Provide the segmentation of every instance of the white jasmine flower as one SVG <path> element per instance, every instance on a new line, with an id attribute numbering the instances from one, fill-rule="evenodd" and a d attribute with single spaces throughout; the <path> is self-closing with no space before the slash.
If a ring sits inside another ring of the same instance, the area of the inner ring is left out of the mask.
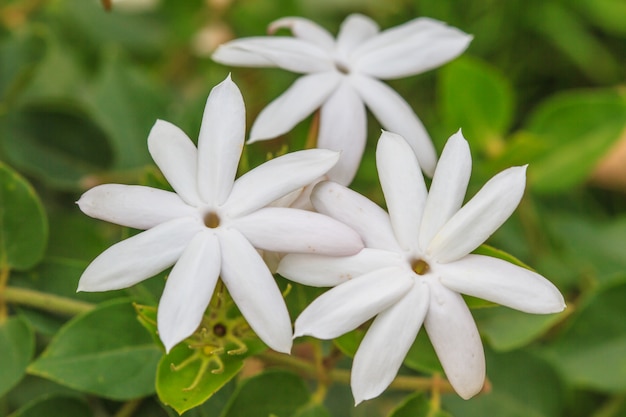
<path id="1" fill-rule="evenodd" d="M 414 150 L 425 173 L 431 176 L 436 165 L 436 154 L 429 136 L 421 122 L 401 96 L 379 79 L 395 79 L 427 71 L 453 59 L 466 49 L 473 37 L 433 19 L 418 18 L 396 27 L 380 32 L 377 24 L 367 17 L 353 13 L 345 19 L 335 40 L 329 32 L 313 22 L 303 18 L 289 17 L 277 20 L 268 27 L 271 34 L 282 28 L 289 28 L 294 37 L 253 37 L 231 41 L 219 47 L 213 55 L 215 61 L 230 65 L 258 67 L 276 67 L 303 74 L 287 91 L 267 106 L 259 115 L 251 129 L 250 142 L 276 137 L 287 132 L 316 109 L 321 108 L 318 147 L 342 151 L 341 160 L 329 173 L 330 179 L 345 185 L 351 182 L 358 168 L 366 143 L 366 105 L 385 129 L 403 135 Z"/>
<path id="2" fill-rule="evenodd" d="M 168 351 L 195 331 L 212 296 L 218 277 L 222 279 L 233 299 L 252 328 L 267 345 L 277 351 L 290 352 L 292 333 L 291 323 L 282 295 L 257 250 L 321 253 L 340 255 L 354 254 L 362 248 L 361 238 L 352 230 L 335 220 L 320 214 L 294 209 L 264 207 L 273 201 L 307 184 L 330 169 L 339 158 L 336 152 L 318 149 L 291 153 L 267 162 L 234 180 L 244 141 L 245 111 L 240 91 L 229 77 L 211 91 L 206 104 L 197 147 L 179 128 L 165 121 L 157 121 L 148 138 L 148 150 L 175 192 L 140 186 L 110 184 L 98 186 L 85 193 L 78 202 L 80 209 L 89 216 L 129 227 L 146 230 L 111 247 L 96 258 L 82 274 L 78 291 L 107 291 L 131 286 L 172 266 L 158 309 L 158 328 L 160 337 Z"/>
<path id="3" fill-rule="evenodd" d="M 401 136 L 384 132 L 379 140 L 376 157 L 380 180 L 390 214 L 359 194 L 333 182 L 320 183 L 313 192 L 312 201 L 316 209 L 343 222 L 359 232 L 367 247 L 354 256 L 335 258 L 312 255 L 286 255 L 277 272 L 291 279 L 308 285 L 335 286 L 308 306 L 295 322 L 295 336 L 310 335 L 324 339 L 332 339 L 352 330 L 376 315 L 354 358 L 351 384 L 356 403 L 378 396 L 393 380 L 423 323 L 450 382 L 460 396 L 467 399 L 479 392 L 484 383 L 485 363 L 480 337 L 470 312 L 460 293 L 481 298 L 529 313 L 551 313 L 561 311 L 565 306 L 563 297 L 555 286 L 539 274 L 499 259 L 469 253 L 485 241 L 512 213 L 522 197 L 525 186 L 525 167 L 510 168 L 493 177 L 471 200 L 461 207 L 471 171 L 471 158 L 468 145 L 460 132 L 450 138 L 443 152 L 428 193 L 416 159 L 410 147 Z"/>

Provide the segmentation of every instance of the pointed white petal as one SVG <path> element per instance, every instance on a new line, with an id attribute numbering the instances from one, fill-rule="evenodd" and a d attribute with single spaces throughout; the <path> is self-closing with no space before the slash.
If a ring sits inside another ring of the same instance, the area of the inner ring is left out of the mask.
<path id="1" fill-rule="evenodd" d="M 222 250 L 222 279 L 233 299 L 241 312 L 257 335 L 271 348 L 279 352 L 289 353 L 292 345 L 292 334 L 291 321 L 283 297 L 267 267 L 258 253 L 246 239 L 237 231 L 233 229 L 220 229 L 219 234 L 220 245 Z"/>
<path id="2" fill-rule="evenodd" d="M 114 245 L 98 256 L 87 268 L 83 273 L 78 284 L 78 291 L 109 291 L 129 287 L 162 271 L 174 264 L 195 234 L 204 228 L 197 218 L 188 217 L 173 220 L 159 225 Z"/>
<path id="3" fill-rule="evenodd" d="M 479 334 L 469 309 L 460 295 L 436 283 L 431 283 L 430 306 L 424 324 L 430 339 L 445 372 L 447 378 L 457 393 L 464 399 L 469 399 L 481 390 L 485 380 L 485 362 L 483 349 Z"/>
<path id="4" fill-rule="evenodd" d="M 343 185 L 347 185 L 351 183 L 359 167 L 365 146 L 367 124 L 365 107 L 362 101 L 349 82 L 344 81 L 321 107 L 320 124 L 317 146 L 319 148 L 341 151 L 340 161 L 328 172 L 328 178 Z"/>
<path id="5" fill-rule="evenodd" d="M 314 44 L 327 51 L 331 51 L 334 47 L 335 41 L 332 35 L 325 29 L 313 21 L 304 18 L 296 17 L 285 17 L 272 22 L 268 27 L 269 34 L 273 34 L 281 28 L 288 28 L 292 33 L 296 37 Z"/>
<path id="6" fill-rule="evenodd" d="M 380 312 L 388 308 L 395 303 L 410 289 L 414 282 L 411 272 L 404 268 L 390 267 L 373 271 L 335 287 L 325 293 L 312 302 L 300 315 L 295 322 L 295 336 L 311 335 L 320 339 L 333 339 L 354 329 Z"/>
<path id="7" fill-rule="evenodd" d="M 440 266 L 440 279 L 442 284 L 455 291 L 490 301 L 528 313 L 543 314 L 560 312 L 566 307 L 563 297 L 557 288 L 549 281 L 539 274 L 497 258 L 471 254 L 459 260 Z"/>
<path id="8" fill-rule="evenodd" d="M 325 214 L 347 225 L 353 229 L 361 236 L 366 247 L 396 251 L 400 250 L 392 229 L 388 214 L 381 208 L 365 197 L 337 183 L 325 181 L 316 186 L 311 196 L 311 201 L 318 212 Z"/>
<path id="9" fill-rule="evenodd" d="M 86 191 L 77 202 L 81 211 L 91 217 L 128 227 L 145 230 L 178 217 L 195 216 L 197 211 L 192 207 L 184 203 L 176 193 L 158 189 L 142 186 L 114 184 L 103 184 Z"/>
<path id="10" fill-rule="evenodd" d="M 192 334 L 198 327 L 205 311 L 210 301 L 220 272 L 221 258 L 218 240 L 214 232 L 207 229 L 196 234 L 184 251 L 169 275 L 158 308 L 157 319 L 159 335 L 168 353 L 177 344 Z"/>
<path id="11" fill-rule="evenodd" d="M 339 153 L 323 149 L 311 149 L 286 154 L 268 161 L 248 172 L 236 180 L 230 195 L 223 208 L 233 217 L 244 215 L 265 206 L 295 190 L 312 182 L 327 172 L 339 160 Z"/>
<path id="12" fill-rule="evenodd" d="M 261 209 L 235 220 L 232 225 L 244 235 L 255 248 L 265 250 L 288 253 L 314 253 L 322 255 L 341 256 L 352 255 L 363 249 L 363 243 L 360 237 L 355 231 L 344 224 L 327 216 L 318 213 L 290 208 L 280 208 L 271 207 Z"/>
<path id="13" fill-rule="evenodd" d="M 207 100 L 198 142 L 198 186 L 199 192 L 204 201 L 213 205 L 221 205 L 229 195 L 234 181 L 245 137 L 245 111 L 243 99 L 238 88 L 231 80 L 229 75 L 225 80 L 213 88 Z"/>
<path id="14" fill-rule="evenodd" d="M 433 238 L 427 250 L 429 254 L 441 263 L 445 263 L 460 259 L 478 247 L 508 219 L 519 203 L 524 193 L 526 166 L 510 168 L 499 173 L 486 183 L 480 191 L 453 216 Z"/>
<path id="15" fill-rule="evenodd" d="M 342 23 L 337 37 L 336 52 L 336 58 L 341 64 L 349 65 L 351 55 L 357 47 L 367 40 L 375 36 L 379 31 L 378 25 L 370 18 L 366 16 L 358 14 L 352 14 L 345 19 Z"/>
<path id="16" fill-rule="evenodd" d="M 405 140 L 399 135 L 387 132 L 383 132 L 379 140 L 376 153 L 376 157 L 378 173 L 394 232 L 399 244 L 406 250 L 415 250 L 419 248 L 418 241 L 419 228 L 427 195 L 426 186 L 414 152 Z"/>
<path id="17" fill-rule="evenodd" d="M 461 208 L 470 178 L 472 162 L 469 146 L 467 142 L 459 131 L 449 139 L 445 146 L 435 171 L 424 211 L 423 220 L 419 230 L 419 242 L 421 248 L 427 248 L 430 242 L 435 235 L 457 211 Z"/>
<path id="18" fill-rule="evenodd" d="M 411 108 L 402 97 L 387 85 L 377 80 L 363 75 L 353 74 L 349 78 L 365 103 L 385 129 L 404 137 L 414 150 L 421 168 L 426 175 L 432 176 L 436 163 L 436 153 L 431 140 L 423 125 Z"/>
<path id="19" fill-rule="evenodd" d="M 331 287 L 359 277 L 372 271 L 393 266 L 402 266 L 405 261 L 399 253 L 377 249 L 365 248 L 355 255 L 342 257 L 317 255 L 291 254 L 283 257 L 277 269 L 278 273 L 291 280 L 305 285 L 319 287 Z"/>
<path id="20" fill-rule="evenodd" d="M 377 36 L 364 43 L 354 52 L 354 69 L 364 74 L 383 79 L 399 78 L 424 72 L 441 65 L 453 59 L 459 55 L 468 47 L 473 37 L 457 29 L 448 26 L 441 22 L 426 18 L 418 18 L 399 26 L 383 31 Z"/>
<path id="21" fill-rule="evenodd" d="M 395 377 L 408 351 L 412 345 L 421 327 L 429 307 L 429 289 L 425 282 L 417 281 L 408 293 L 395 304 L 379 314 L 368 330 L 355 355 L 351 375 L 351 386 L 356 405 L 367 399 L 374 398 L 381 394 L 391 383 Z"/>
<path id="22" fill-rule="evenodd" d="M 179 196 L 187 203 L 196 206 L 201 202 L 197 189 L 197 150 L 194 144 L 184 132 L 176 126 L 166 121 L 158 120 L 151 130 L 148 139 L 148 148 L 153 159 L 169 183 Z"/>
<path id="23" fill-rule="evenodd" d="M 276 67 L 298 73 L 311 73 L 334 70 L 334 64 L 328 52 L 313 43 L 300 39 L 280 36 L 282 37 L 252 37 L 234 40 L 221 45 L 212 56 L 213 60 L 226 65 Z"/>
<path id="24" fill-rule="evenodd" d="M 256 119 L 251 129 L 249 143 L 261 140 L 273 138 L 288 132 L 297 124 L 322 105 L 337 86 L 341 78 L 340 73 L 329 71 L 302 76 L 298 79 L 280 96 L 264 108 Z"/>

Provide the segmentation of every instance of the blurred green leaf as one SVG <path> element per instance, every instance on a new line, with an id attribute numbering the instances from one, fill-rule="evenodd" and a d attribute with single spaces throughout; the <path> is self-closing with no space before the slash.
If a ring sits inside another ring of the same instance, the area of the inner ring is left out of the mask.
<path id="1" fill-rule="evenodd" d="M 626 25 L 623 24 L 626 20 L 626 3 L 622 0 L 580 0 L 575 2 L 571 2 L 572 6 L 577 8 L 582 14 L 594 24 L 608 32 L 622 36 L 626 36 Z"/>
<path id="2" fill-rule="evenodd" d="M 26 368 L 30 362 L 34 353 L 35 343 L 33 330 L 21 317 L 11 317 L 0 324 L 0 357 L 0 385 L 0 397 L 4 396 L 10 389 L 22 379 L 26 372 Z"/>
<path id="3" fill-rule="evenodd" d="M 258 375 L 242 381 L 228 405 L 220 417 L 253 417 L 275 415 L 279 417 L 285 417 L 290 416 L 309 401 L 309 393 L 303 380 L 294 374 L 282 371 L 268 371 Z"/>
<path id="4" fill-rule="evenodd" d="M 99 305 L 96 309 L 73 319 L 58 333 L 38 359 L 28 367 L 29 373 L 47 378 L 80 391 L 92 393 L 107 398 L 122 400 L 145 396 L 154 392 L 155 371 L 161 352 L 137 321 L 135 312 L 129 302 L 117 300 Z"/>
<path id="5" fill-rule="evenodd" d="M 13 413 L 8 417 L 39 417 L 43 416 L 50 417 L 85 417 L 94 416 L 85 400 L 76 397 L 64 396 L 51 396 L 43 399 L 37 399 Z"/>
<path id="6" fill-rule="evenodd" d="M 470 143 L 488 155 L 493 155 L 499 153 L 502 146 L 502 139 L 511 124 L 514 103 L 513 90 L 507 79 L 494 68 L 485 63 L 474 58 L 463 57 L 456 60 L 441 70 L 439 81 L 439 97 L 442 116 L 445 124 L 451 132 L 462 129 L 464 135 Z"/>
<path id="7" fill-rule="evenodd" d="M 481 394 L 469 400 L 464 400 L 454 394 L 443 396 L 444 407 L 454 415 L 466 417 L 483 417 L 487 416 L 508 417 L 552 417 L 561 415 L 563 400 L 563 390 L 557 374 L 545 361 L 524 351 L 518 351 L 502 354 L 496 354 L 486 349 L 487 372 L 493 390 L 489 393 Z"/>
<path id="8" fill-rule="evenodd" d="M 390 412 L 389 417 L 452 417 L 450 414 L 442 410 L 436 409 L 428 398 L 422 393 L 417 393 L 408 397 L 399 405 Z"/>
<path id="9" fill-rule="evenodd" d="M 437 373 L 443 375 L 444 373 L 443 369 L 429 339 L 425 329 L 422 327 L 409 351 L 404 361 L 404 365 L 416 371 L 431 374 Z"/>
<path id="10" fill-rule="evenodd" d="M 626 128 L 626 96 L 616 90 L 605 90 L 575 91 L 556 95 L 550 98 L 537 107 L 531 117 L 526 128 L 529 132 L 544 140 L 549 148 L 534 161 L 529 161 L 528 179 L 529 185 L 533 190 L 546 193 L 565 191 L 583 182 L 600 159 L 624 133 Z"/>
<path id="11" fill-rule="evenodd" d="M 42 38 L 32 31 L 28 30 L 10 34 L 12 35 L 0 41 L 0 115 L 2 112 L 2 105 L 13 101 L 15 97 L 29 82 L 38 64 L 42 59 L 45 49 L 45 45 Z"/>
<path id="12" fill-rule="evenodd" d="M 334 345 L 345 355 L 351 358 L 353 358 L 360 344 L 366 333 L 366 329 L 358 328 L 334 339 L 333 340 Z"/>
<path id="13" fill-rule="evenodd" d="M 568 326 L 554 343 L 545 348 L 546 355 L 568 381 L 575 386 L 610 392 L 624 392 L 626 388 L 626 322 L 626 302 L 626 275 L 621 281 L 614 285 L 608 285 L 595 293 L 583 302 L 569 322 Z"/>
<path id="14" fill-rule="evenodd" d="M 497 307 L 490 309 L 482 309 L 474 310 L 473 314 L 481 333 L 495 350 L 502 351 L 508 351 L 519 348 L 530 343 L 537 338 L 546 332 L 563 318 L 567 313 L 541 315 L 524 313 L 519 311 L 504 307 Z"/>
<path id="15" fill-rule="evenodd" d="M 169 354 L 164 355 L 159 362 L 156 379 L 156 390 L 160 400 L 173 408 L 180 414 L 205 402 L 241 371 L 245 358 L 265 350 L 266 346 L 258 340 L 245 340 L 248 351 L 240 355 L 230 355 L 226 353 L 218 355 L 224 366 L 223 372 L 215 373 L 210 372 L 218 366 L 213 362 L 208 362 L 211 355 L 206 355 L 198 350 L 189 348 L 188 344 L 182 343 L 174 347 Z M 201 379 L 194 385 L 198 377 Z M 203 369 L 203 365 L 209 366 Z M 236 348 L 234 345 L 229 348 Z"/>
<path id="16" fill-rule="evenodd" d="M 41 260 L 47 243 L 48 227 L 46 215 L 38 196 L 30 184 L 16 172 L 0 161 L 0 268 L 28 269 Z"/>
<path id="17" fill-rule="evenodd" d="M 331 417 L 329 411 L 321 404 L 307 404 L 307 405 L 299 409 L 296 413 L 291 416 L 293 417 Z"/>

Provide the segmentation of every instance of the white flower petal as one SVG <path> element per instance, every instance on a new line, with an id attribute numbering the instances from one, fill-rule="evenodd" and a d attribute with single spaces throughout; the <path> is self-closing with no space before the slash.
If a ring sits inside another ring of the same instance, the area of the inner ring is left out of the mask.
<path id="1" fill-rule="evenodd" d="M 262 340 L 271 348 L 279 352 L 289 353 L 292 345 L 292 334 L 291 321 L 283 297 L 267 267 L 258 253 L 246 239 L 237 231 L 233 229 L 220 229 L 219 234 L 220 245 L 222 250 L 222 279 L 239 309 L 257 335 Z"/>
<path id="2" fill-rule="evenodd" d="M 380 313 L 369 328 L 355 355 L 351 375 L 351 384 L 353 396 L 357 405 L 364 400 L 375 398 L 383 392 L 391 383 L 395 377 L 406 355 L 413 343 L 421 327 L 429 307 L 429 288 L 424 281 L 418 281 L 405 296 L 392 306 Z"/>
<path id="3" fill-rule="evenodd" d="M 473 37 L 457 29 L 450 27 L 439 21 L 427 18 L 418 18 L 404 24 L 385 30 L 377 36 L 362 44 L 354 53 L 354 70 L 381 79 L 388 79 L 399 78 L 421 73 L 441 65 L 453 59 L 459 55 L 468 47 Z"/>
<path id="4" fill-rule="evenodd" d="M 350 185 L 359 167 L 366 143 L 367 127 L 366 113 L 364 104 L 349 82 L 344 81 L 321 107 L 320 124 L 317 146 L 319 148 L 341 151 L 340 161 L 328 172 L 328 179 L 344 185 Z"/>
<path id="5" fill-rule="evenodd" d="M 384 210 L 362 195 L 339 184 L 325 180 L 316 186 L 311 196 L 311 201 L 318 212 L 325 214 L 347 225 L 353 229 L 361 236 L 366 247 L 394 251 L 401 251 L 396 239 L 388 215 Z"/>
<path id="6" fill-rule="evenodd" d="M 184 203 L 176 193 L 158 189 L 142 186 L 114 184 L 103 184 L 86 191 L 77 202 L 81 211 L 91 217 L 128 227 L 145 230 L 178 217 L 195 216 L 196 212 L 194 208 Z"/>
<path id="7" fill-rule="evenodd" d="M 316 23 L 308 19 L 297 17 L 285 17 L 272 22 L 268 27 L 269 34 L 273 34 L 281 28 L 288 28 L 295 37 L 312 43 L 329 52 L 334 48 L 335 41 L 332 35 L 325 29 Z"/>
<path id="8" fill-rule="evenodd" d="M 419 248 L 418 241 L 418 234 L 423 211 L 427 196 L 426 186 L 414 152 L 402 136 L 387 132 L 383 132 L 379 140 L 376 153 L 377 168 L 380 181 L 387 205 L 392 227 L 399 244 L 406 250 L 415 250 Z"/>
<path id="9" fill-rule="evenodd" d="M 251 129 L 249 143 L 261 140 L 274 138 L 289 131 L 297 124 L 322 105 L 337 86 L 341 78 L 340 74 L 333 71 L 305 75 L 299 78 L 280 96 L 264 108 L 256 119 Z"/>
<path id="10" fill-rule="evenodd" d="M 234 40 L 219 46 L 212 56 L 213 60 L 226 65 L 276 67 L 298 73 L 311 73 L 334 70 L 334 64 L 327 51 L 310 42 L 296 38 L 282 37 L 252 37 Z"/>
<path id="11" fill-rule="evenodd" d="M 469 146 L 460 131 L 449 138 L 445 146 L 435 171 L 424 210 L 423 219 L 419 231 L 419 242 L 421 248 L 427 248 L 433 237 L 462 206 L 471 174 L 472 161 Z"/>
<path id="12" fill-rule="evenodd" d="M 322 255 L 342 256 L 355 254 L 363 248 L 363 243 L 360 237 L 355 231 L 344 224 L 327 216 L 318 213 L 290 208 L 282 208 L 271 207 L 261 209 L 235 220 L 232 225 L 245 236 L 255 248 L 277 252 L 300 253 L 314 253 Z"/>
<path id="13" fill-rule="evenodd" d="M 179 196 L 187 203 L 196 206 L 201 202 L 197 189 L 197 150 L 194 144 L 184 132 L 176 126 L 166 121 L 158 120 L 151 130 L 148 139 L 148 148 L 153 159 L 169 183 Z"/>
<path id="14" fill-rule="evenodd" d="M 440 280 L 443 285 L 455 291 L 490 301 L 528 313 L 543 314 L 560 312 L 566 307 L 563 297 L 557 288 L 549 281 L 539 274 L 497 258 L 471 254 L 459 260 L 440 266 Z"/>
<path id="15" fill-rule="evenodd" d="M 432 176 L 436 163 L 436 153 L 430 137 L 424 127 L 411 108 L 400 95 L 384 83 L 370 77 L 352 73 L 350 80 L 367 106 L 385 129 L 400 135 L 411 145 L 417 157 L 420 167 L 426 175 Z"/>
<path id="16" fill-rule="evenodd" d="M 268 161 L 248 172 L 236 180 L 230 195 L 223 208 L 233 217 L 244 215 L 265 206 L 295 190 L 312 182 L 327 172 L 339 160 L 339 152 L 322 149 L 311 149 L 286 154 Z"/>
<path id="17" fill-rule="evenodd" d="M 113 245 L 97 257 L 86 269 L 81 276 L 78 286 L 78 291 L 86 291 L 93 292 L 114 290 L 129 287 L 162 271 L 174 264 L 195 234 L 202 230 L 203 226 L 197 218 L 186 217 L 174 220 L 161 224 L 139 234 Z"/>
<path id="18" fill-rule="evenodd" d="M 236 173 L 243 146 L 245 134 L 245 109 L 243 99 L 238 88 L 231 80 L 229 75 L 225 80 L 213 88 L 207 100 L 198 142 L 198 174 L 197 182 L 199 192 L 204 201 L 213 205 L 220 205 L 225 201 L 231 190 Z"/>
<path id="19" fill-rule="evenodd" d="M 457 260 L 474 250 L 490 236 L 508 219 L 519 203 L 524 193 L 526 166 L 510 168 L 499 173 L 484 185 L 482 189 L 451 218 L 435 236 L 426 251 L 439 262 L 445 263 Z"/>
<path id="20" fill-rule="evenodd" d="M 406 269 L 395 267 L 390 267 L 373 271 L 335 287 L 325 293 L 312 302 L 300 315 L 296 320 L 294 337 L 308 335 L 323 339 L 333 339 L 354 329 L 377 314 L 395 303 L 410 289 L 414 282 L 411 272 Z"/>
<path id="21" fill-rule="evenodd" d="M 479 334 L 469 309 L 460 295 L 436 283 L 432 283 L 430 297 L 430 306 L 424 324 L 430 339 L 445 372 L 447 378 L 457 393 L 464 399 L 468 399 L 481 391 L 485 378 L 485 361 L 483 349 Z"/>
<path id="22" fill-rule="evenodd" d="M 352 14 L 345 19 L 342 23 L 337 37 L 336 48 L 336 59 L 340 62 L 348 64 L 350 60 L 350 56 L 360 44 L 378 34 L 379 30 L 378 24 L 370 18 L 366 16 L 358 14 Z"/>
<path id="23" fill-rule="evenodd" d="M 277 268 L 277 272 L 288 279 L 305 285 L 319 287 L 332 287 L 378 269 L 394 266 L 402 266 L 405 261 L 401 255 L 397 253 L 378 249 L 365 248 L 355 255 L 342 257 L 300 254 L 291 254 L 283 257 Z"/>
<path id="24" fill-rule="evenodd" d="M 220 272 L 221 258 L 218 239 L 214 232 L 208 229 L 196 234 L 184 251 L 169 275 L 158 308 L 157 319 L 159 336 L 163 342 L 167 353 L 177 344 L 194 333 L 201 321 L 204 313 L 210 301 Z"/>

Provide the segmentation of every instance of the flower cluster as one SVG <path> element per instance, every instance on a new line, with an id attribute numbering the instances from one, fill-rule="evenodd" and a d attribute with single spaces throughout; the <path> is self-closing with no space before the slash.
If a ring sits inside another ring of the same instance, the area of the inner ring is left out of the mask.
<path id="1" fill-rule="evenodd" d="M 174 191 L 117 184 L 100 185 L 86 192 L 77 203 L 88 216 L 144 231 L 107 249 L 88 266 L 79 283 L 79 291 L 103 291 L 129 287 L 172 266 L 159 304 L 157 320 L 159 335 L 167 351 L 197 332 L 219 278 L 254 332 L 272 349 L 289 354 L 293 337 L 307 335 L 332 340 L 374 318 L 354 358 L 351 384 L 356 403 L 378 396 L 392 382 L 423 323 L 450 382 L 461 397 L 468 398 L 479 392 L 484 382 L 485 364 L 480 335 L 461 294 L 475 296 L 529 313 L 553 313 L 564 309 L 564 298 L 550 282 L 534 272 L 499 259 L 471 253 L 507 220 L 523 197 L 526 167 L 511 167 L 492 178 L 470 201 L 463 205 L 471 170 L 470 148 L 460 131 L 449 139 L 437 164 L 434 148 L 420 121 L 400 96 L 379 80 L 401 77 L 431 69 L 459 55 L 467 46 L 472 37 L 440 22 L 422 18 L 382 32 L 371 19 L 355 14 L 345 20 L 336 41 L 322 28 L 303 18 L 284 18 L 270 25 L 270 32 L 289 27 L 295 37 L 267 37 L 236 40 L 223 45 L 213 56 L 218 62 L 251 66 L 275 66 L 306 74 L 261 113 L 252 127 L 250 141 L 271 138 L 286 132 L 315 109 L 320 108 L 320 126 L 317 149 L 288 153 L 235 178 L 245 136 L 245 108 L 240 92 L 229 76 L 211 91 L 206 104 L 197 147 L 178 127 L 158 120 L 148 136 L 149 152 Z M 389 212 L 347 187 L 354 177 L 362 155 L 366 136 L 365 105 L 390 132 L 383 132 L 376 148 L 377 169 Z M 292 281 L 306 285 L 332 288 L 312 302 L 295 321 L 295 334 L 284 299 L 259 251 L 284 254 L 277 271 Z M 314 211 L 283 207 L 276 203 L 324 177 L 332 179 L 316 184 L 310 198 Z M 434 177 L 428 191 L 422 172 Z"/>

